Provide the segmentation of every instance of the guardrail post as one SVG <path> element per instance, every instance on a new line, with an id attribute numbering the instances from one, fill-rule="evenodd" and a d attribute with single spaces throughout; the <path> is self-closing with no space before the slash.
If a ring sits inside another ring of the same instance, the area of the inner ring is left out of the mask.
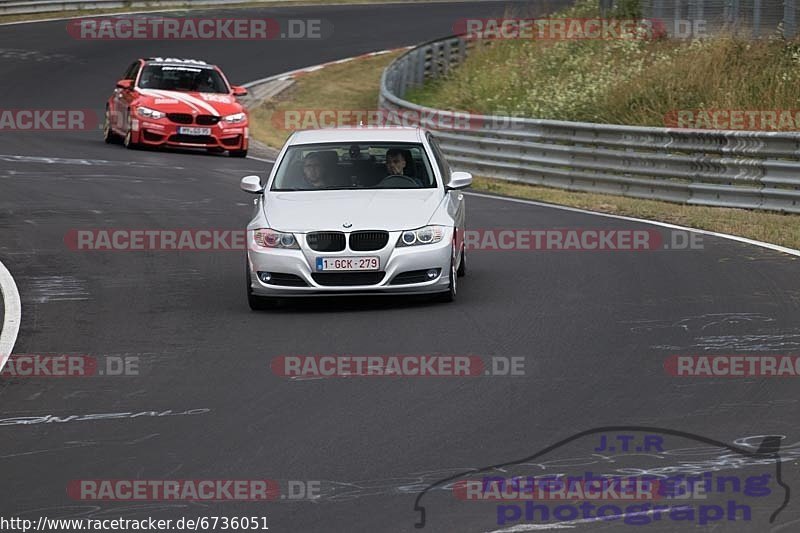
<path id="1" fill-rule="evenodd" d="M 796 9 L 795 0 L 784 0 L 784 15 L 783 17 L 784 39 L 791 39 L 795 37 L 796 33 Z"/>
<path id="2" fill-rule="evenodd" d="M 761 0 L 754 0 L 753 9 L 753 30 L 752 37 L 757 39 L 760 35 L 761 17 Z"/>
<path id="3" fill-rule="evenodd" d="M 421 86 L 424 84 L 425 76 L 425 65 L 424 52 L 420 51 L 416 51 L 415 56 L 415 83 L 417 86 Z"/>
<path id="4" fill-rule="evenodd" d="M 443 75 L 448 74 L 450 69 L 451 51 L 451 43 L 447 40 L 443 45 L 443 57 L 442 59 L 443 63 L 443 67 L 442 71 Z"/>

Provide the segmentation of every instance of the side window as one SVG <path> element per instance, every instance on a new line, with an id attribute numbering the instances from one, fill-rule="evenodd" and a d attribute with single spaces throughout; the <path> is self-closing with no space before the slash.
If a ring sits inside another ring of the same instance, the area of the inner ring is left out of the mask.
<path id="1" fill-rule="evenodd" d="M 437 165 L 442 176 L 442 179 L 445 184 L 449 181 L 451 172 L 450 168 L 442 152 L 437 140 L 430 134 L 428 134 L 428 140 L 433 150 Z"/>
<path id="2" fill-rule="evenodd" d="M 124 79 L 135 81 L 140 67 L 140 62 L 137 60 L 129 66 L 124 76 Z"/>

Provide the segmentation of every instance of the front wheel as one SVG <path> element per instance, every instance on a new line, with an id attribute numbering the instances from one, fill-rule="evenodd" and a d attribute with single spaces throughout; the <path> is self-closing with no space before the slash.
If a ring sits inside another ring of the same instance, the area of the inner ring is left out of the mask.
<path id="1" fill-rule="evenodd" d="M 127 119 L 128 129 L 123 139 L 123 145 L 128 149 L 137 149 L 139 144 L 133 141 L 131 122 L 130 115 L 130 110 L 128 110 L 127 115 Z"/>
<path id="2" fill-rule="evenodd" d="M 110 111 L 107 105 L 106 107 L 103 126 L 103 136 L 105 143 L 110 144 L 115 143 L 119 141 L 119 137 L 113 130 L 111 126 L 110 115 Z"/>
<path id="3" fill-rule="evenodd" d="M 243 158 L 247 157 L 248 152 L 247 148 L 243 150 L 230 150 L 229 153 L 230 157 Z"/>

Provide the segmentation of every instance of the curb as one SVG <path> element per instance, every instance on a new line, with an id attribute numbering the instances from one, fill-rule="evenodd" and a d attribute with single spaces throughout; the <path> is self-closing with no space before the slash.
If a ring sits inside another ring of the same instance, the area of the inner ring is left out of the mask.
<path id="1" fill-rule="evenodd" d="M 21 317 L 21 302 L 17 287 L 11 274 L 5 266 L 0 261 L 0 297 L 2 297 L 4 308 L 4 312 L 2 328 L 0 332 L 0 370 L 2 370 L 11 354 L 19 332 Z"/>

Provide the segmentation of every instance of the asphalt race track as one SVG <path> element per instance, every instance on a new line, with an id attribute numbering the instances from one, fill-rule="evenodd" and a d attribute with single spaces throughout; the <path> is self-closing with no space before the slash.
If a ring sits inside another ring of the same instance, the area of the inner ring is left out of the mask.
<path id="1" fill-rule="evenodd" d="M 300 302 L 272 312 L 251 312 L 244 297 L 244 252 L 81 252 L 68 249 L 64 235 L 73 228 L 240 229 L 249 221 L 253 199 L 237 189 L 242 175 L 269 173 L 267 162 L 204 154 L 131 150 L 103 143 L 100 132 L 0 132 L 0 259 L 14 276 L 22 299 L 22 323 L 14 354 L 73 354 L 138 358 L 139 375 L 78 378 L 3 378 L 0 383 L 0 517 L 178 518 L 264 516 L 271 532 L 416 532 L 415 501 L 426 487 L 452 475 L 526 457 L 581 431 L 608 426 L 643 426 L 673 430 L 755 450 L 765 435 L 784 435 L 776 460 L 793 497 L 800 493 L 800 410 L 797 378 L 675 378 L 664 372 L 664 359 L 673 354 L 791 354 L 800 353 L 800 280 L 797 257 L 713 236 L 703 236 L 701 249 L 637 251 L 472 251 L 456 303 L 439 304 L 417 299 L 329 299 Z M 0 95 L 5 109 L 101 109 L 117 78 L 134 58 L 152 55 L 204 58 L 221 66 L 236 85 L 291 69 L 448 35 L 456 18 L 503 15 L 502 2 L 372 5 L 217 11 L 208 16 L 320 17 L 334 24 L 334 34 L 322 44 L 312 41 L 214 42 L 76 41 L 67 34 L 64 21 L 0 26 Z M 583 437 L 524 465 L 514 464 L 503 471 L 534 475 L 591 471 L 693 471 L 686 461 L 707 461 L 713 471 L 732 476 L 775 475 L 774 454 L 758 458 L 727 452 L 686 436 L 666 435 L 662 449 L 598 452 L 598 436 Z M 459 378 L 353 378 L 294 380 L 274 375 L 269 364 L 277 356 L 306 354 L 451 354 L 524 359 L 524 375 Z M 306 481 L 316 498 L 265 502 L 131 501 L 82 501 L 67 493 L 71 480 L 179 479 Z M 468 197 L 469 229 L 575 228 L 656 230 L 670 240 L 668 228 L 482 196 Z M 792 498 L 770 525 L 769 518 L 786 496 L 772 476 L 769 496 L 732 498 L 753 508 L 750 521 L 657 520 L 638 528 L 619 521 L 574 520 L 560 527 L 615 531 L 799 531 L 800 502 Z M 439 486 L 422 495 L 427 532 L 529 531 L 524 520 L 501 522 L 494 502 L 461 502 Z"/>

